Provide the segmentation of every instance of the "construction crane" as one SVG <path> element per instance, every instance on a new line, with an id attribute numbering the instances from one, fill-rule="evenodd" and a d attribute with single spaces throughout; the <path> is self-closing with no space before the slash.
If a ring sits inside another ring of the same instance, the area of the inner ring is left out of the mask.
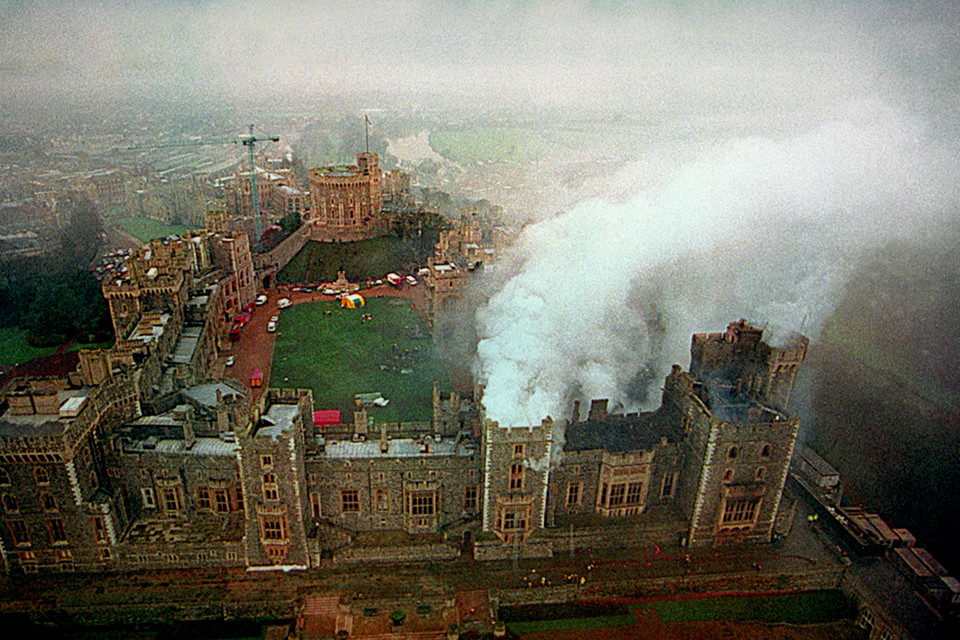
<path id="1" fill-rule="evenodd" d="M 198 140 L 178 142 L 163 142 L 130 146 L 126 150 L 140 150 L 164 148 L 234 144 L 243 144 L 248 150 L 249 163 L 251 175 L 251 196 L 256 236 L 254 244 L 258 244 L 263 233 L 263 227 L 259 200 L 258 179 L 255 161 L 255 145 L 259 142 L 276 142 L 280 140 L 279 136 L 267 135 L 256 137 L 254 133 L 254 125 L 250 124 L 249 132 L 236 138 L 208 140 Z"/>

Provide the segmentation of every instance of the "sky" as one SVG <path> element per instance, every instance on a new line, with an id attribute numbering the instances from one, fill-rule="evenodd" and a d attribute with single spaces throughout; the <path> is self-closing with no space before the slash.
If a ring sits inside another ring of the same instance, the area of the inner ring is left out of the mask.
<path id="1" fill-rule="evenodd" d="M 648 369 L 665 374 L 671 362 L 686 364 L 685 350 L 692 331 L 721 331 L 727 322 L 742 316 L 785 333 L 801 329 L 815 338 L 859 254 L 893 239 L 932 237 L 957 216 L 960 94 L 960 2 L 797 2 L 377 1 L 0 1 L 0 94 L 5 102 L 60 109 L 75 102 L 108 103 L 161 96 L 188 105 L 199 101 L 327 97 L 344 93 L 434 97 L 477 109 L 506 107 L 639 114 L 648 133 L 628 162 L 600 178 L 594 196 L 527 228 L 475 318 L 481 340 L 474 371 L 487 388 L 485 402 L 489 415 L 505 424 L 537 424 L 544 414 L 563 415 L 574 397 L 609 397 L 625 407 L 644 403 L 637 380 Z"/>
<path id="2" fill-rule="evenodd" d="M 904 98 L 954 99 L 952 88 L 958 84 L 958 3 L 748 2 L 422 1 L 234 1 L 0 0 L 0 90 L 7 99 L 72 98 L 107 102 L 138 94 L 200 99 L 269 96 L 303 97 L 348 91 L 427 92 L 482 103 L 641 109 L 648 113 L 682 111 L 704 123 L 730 116 L 766 122 L 783 118 L 799 118 L 841 99 L 898 91 Z"/>

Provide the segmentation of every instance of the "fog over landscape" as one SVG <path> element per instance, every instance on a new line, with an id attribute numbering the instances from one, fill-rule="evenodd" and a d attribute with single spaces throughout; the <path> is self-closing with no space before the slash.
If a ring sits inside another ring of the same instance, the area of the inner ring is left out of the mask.
<path id="1" fill-rule="evenodd" d="M 472 370 L 485 387 L 486 414 L 503 426 L 539 424 L 544 417 L 568 418 L 572 400 L 606 397 L 623 410 L 653 409 L 671 363 L 688 366 L 690 333 L 719 331 L 740 317 L 762 326 L 773 343 L 801 330 L 813 340 L 797 401 L 807 433 L 833 464 L 863 454 L 840 468 L 859 494 L 903 517 L 916 507 L 912 486 L 922 482 L 939 496 L 953 495 L 960 475 L 955 352 L 960 348 L 960 320 L 956 319 L 960 171 L 960 3 L 507 1 L 501 2 L 107 1 L 0 0 L 0 133 L 24 131 L 35 121 L 59 119 L 82 109 L 96 118 L 120 112 L 153 115 L 144 105 L 158 104 L 185 119 L 210 108 L 230 109 L 238 128 L 280 111 L 324 115 L 329 105 L 341 106 L 360 133 L 365 112 L 395 161 L 431 162 L 440 188 L 492 201 L 523 228 L 515 248 L 480 284 L 475 312 L 463 318 L 479 340 Z M 469 130 L 492 157 L 450 157 L 431 133 Z M 929 537 L 960 524 L 960 497 L 923 515 Z M 278 120 L 284 139 L 311 162 L 329 160 L 303 151 L 309 135 Z M 903 419 L 898 392 L 910 397 L 930 426 Z"/>

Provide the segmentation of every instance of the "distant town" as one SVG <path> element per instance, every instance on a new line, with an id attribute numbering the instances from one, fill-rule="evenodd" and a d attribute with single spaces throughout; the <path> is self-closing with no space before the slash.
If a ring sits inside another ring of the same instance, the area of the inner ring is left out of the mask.
<path id="1" fill-rule="evenodd" d="M 65 341 L 91 343 L 7 366 L 0 380 L 0 539 L 4 576 L 0 611 L 40 624 L 115 625 L 134 621 L 272 619 L 271 637 L 446 638 L 516 635 L 524 606 L 683 596 L 823 597 L 838 604 L 833 638 L 948 638 L 960 605 L 960 584 L 909 531 L 843 501 L 841 475 L 798 437 L 800 418 L 791 411 L 791 396 L 811 342 L 798 332 L 772 345 L 761 328 L 740 317 L 691 336 L 690 358 L 664 376 L 659 407 L 647 412 L 621 412 L 603 397 L 573 402 L 565 415 L 543 415 L 538 423 L 505 427 L 486 417 L 483 386 L 471 377 L 470 364 L 445 356 L 478 280 L 500 268 L 519 230 L 492 202 L 419 185 L 420 173 L 385 167 L 367 138 L 356 138 L 351 161 L 309 166 L 276 136 L 251 127 L 242 135 L 197 137 L 62 136 L 45 147 L 37 139 L 4 137 L 0 256 L 6 264 L 55 258 L 76 212 L 92 211 L 97 248 L 83 267 L 106 303 L 111 340 L 87 341 L 79 330 Z M 157 591 L 143 601 L 105 588 L 107 577 Z M 52 594 L 66 585 L 76 590 L 72 603 Z M 213 583 L 225 589 L 219 599 L 201 591 Z M 791 638 L 823 637 L 798 629 Z"/>

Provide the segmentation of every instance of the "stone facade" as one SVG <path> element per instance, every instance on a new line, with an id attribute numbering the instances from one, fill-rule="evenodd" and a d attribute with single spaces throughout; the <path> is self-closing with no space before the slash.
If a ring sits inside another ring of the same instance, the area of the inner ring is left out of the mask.
<path id="1" fill-rule="evenodd" d="M 495 422 L 487 420 L 484 429 L 484 488 L 483 531 L 491 532 L 507 545 L 526 540 L 534 530 L 545 528 L 547 498 L 555 424 L 547 417 L 540 425 L 528 428 L 502 428 Z"/>
<path id="2" fill-rule="evenodd" d="M 382 213 L 383 202 L 382 175 L 377 154 L 369 153 L 358 153 L 356 165 L 326 167 L 311 169 L 308 173 L 310 188 L 311 206 L 309 223 L 325 227 L 337 232 L 360 233 L 367 237 L 383 234 L 386 230 L 386 220 Z"/>

